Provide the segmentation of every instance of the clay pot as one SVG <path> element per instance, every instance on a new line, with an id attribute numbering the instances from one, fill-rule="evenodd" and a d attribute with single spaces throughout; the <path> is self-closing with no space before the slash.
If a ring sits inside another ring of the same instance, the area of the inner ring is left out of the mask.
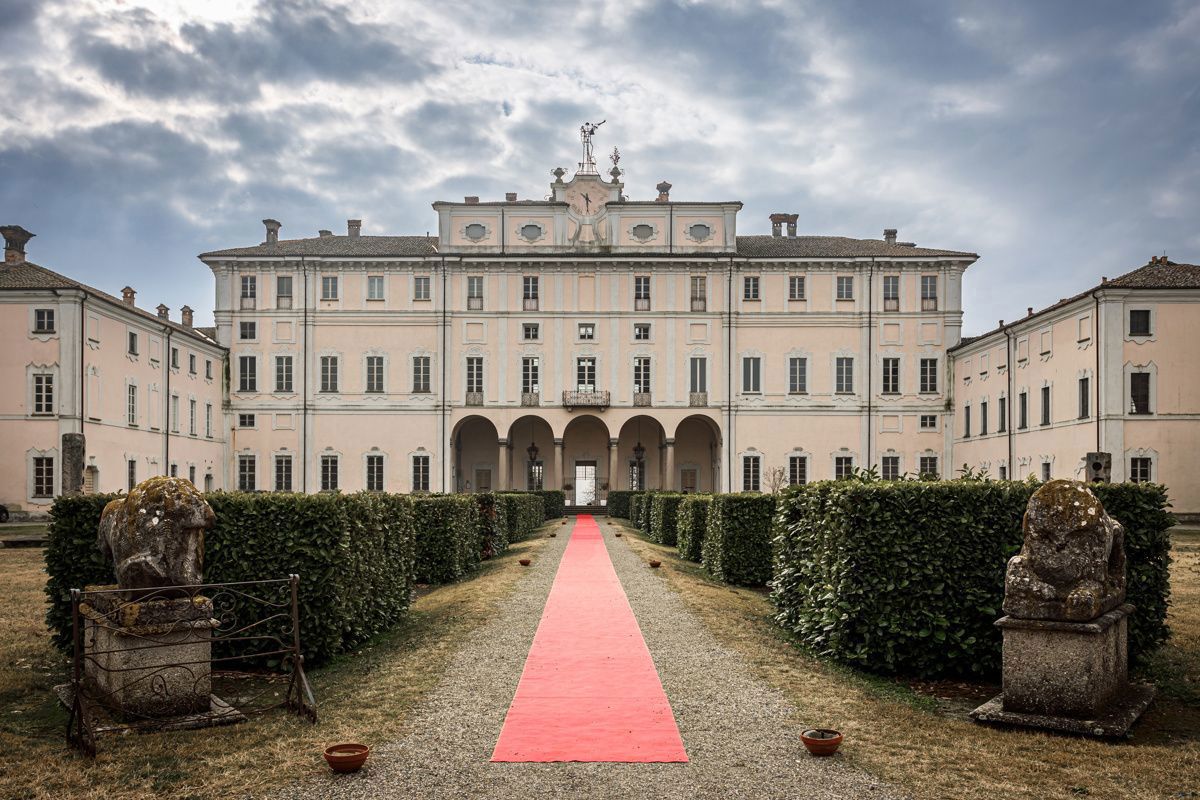
<path id="1" fill-rule="evenodd" d="M 838 749 L 843 739 L 843 735 L 838 731 L 831 729 L 809 729 L 802 732 L 801 739 L 810 754 L 815 757 L 825 757 L 832 756 Z"/>
<path id="2" fill-rule="evenodd" d="M 556 532 L 552 532 L 548 534 L 550 538 L 556 538 L 557 534 Z"/>
<path id="3" fill-rule="evenodd" d="M 657 569 L 661 566 L 661 562 L 657 560 L 651 560 L 649 563 L 651 568 Z"/>
<path id="4" fill-rule="evenodd" d="M 344 743 L 330 746 L 324 752 L 324 757 L 331 769 L 336 772 L 343 773 L 355 772 L 362 767 L 370 752 L 370 748 L 366 745 L 354 743 Z"/>
<path id="5" fill-rule="evenodd" d="M 523 566 L 530 566 L 532 560 L 527 558 L 519 559 L 519 564 Z"/>
<path id="6" fill-rule="evenodd" d="M 616 532 L 615 535 L 617 537 L 621 537 L 622 535 L 622 533 L 620 532 Z"/>

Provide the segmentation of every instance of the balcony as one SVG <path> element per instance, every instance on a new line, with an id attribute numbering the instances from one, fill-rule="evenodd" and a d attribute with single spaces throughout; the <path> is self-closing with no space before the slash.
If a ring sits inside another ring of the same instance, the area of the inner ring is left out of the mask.
<path id="1" fill-rule="evenodd" d="M 922 298 L 922 311 L 934 311 L 938 310 L 937 299 L 936 297 L 934 298 Z"/>
<path id="2" fill-rule="evenodd" d="M 606 391 L 594 391 L 564 391 L 562 397 L 562 405 L 567 409 L 580 408 L 607 408 L 610 404 L 610 393 Z"/>
<path id="3" fill-rule="evenodd" d="M 693 296 L 691 299 L 691 311 L 696 312 L 701 312 L 706 311 L 707 302 L 706 301 L 706 297 L 702 296 L 697 297 Z"/>
<path id="4" fill-rule="evenodd" d="M 651 308 L 649 298 L 635 298 L 635 311 L 649 311 Z"/>
<path id="5" fill-rule="evenodd" d="M 652 407 L 652 396 L 650 392 L 635 392 L 633 396 L 633 403 L 634 407 Z"/>
<path id="6" fill-rule="evenodd" d="M 291 309 L 293 304 L 293 297 L 290 295 L 277 295 L 277 309 Z"/>
<path id="7" fill-rule="evenodd" d="M 708 403 L 707 396 L 707 392 L 691 392 L 689 395 L 689 406 L 694 407 L 707 407 Z"/>
<path id="8" fill-rule="evenodd" d="M 899 302 L 898 298 L 884 298 L 884 311 L 892 312 L 899 311 Z"/>
<path id="9" fill-rule="evenodd" d="M 240 308 L 244 310 L 252 310 L 256 308 L 256 297 L 252 296 L 242 296 L 240 299 Z"/>
<path id="10" fill-rule="evenodd" d="M 540 406 L 540 393 L 536 391 L 531 392 L 523 392 L 521 395 L 521 405 L 525 407 L 533 407 Z"/>
<path id="11" fill-rule="evenodd" d="M 468 297 L 468 301 L 467 306 L 468 310 L 483 310 L 484 305 L 482 297 Z"/>
<path id="12" fill-rule="evenodd" d="M 478 407 L 483 406 L 483 392 L 476 392 L 468 391 L 465 395 L 465 405 Z"/>
<path id="13" fill-rule="evenodd" d="M 523 311 L 537 311 L 539 307 L 539 303 L 538 298 L 523 298 Z"/>

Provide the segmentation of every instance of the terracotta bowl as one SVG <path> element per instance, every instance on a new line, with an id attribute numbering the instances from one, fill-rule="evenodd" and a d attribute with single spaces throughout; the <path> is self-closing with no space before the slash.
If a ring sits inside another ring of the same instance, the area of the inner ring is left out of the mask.
<path id="1" fill-rule="evenodd" d="M 519 559 L 519 564 L 523 566 L 530 566 L 532 560 L 527 558 Z"/>
<path id="2" fill-rule="evenodd" d="M 554 538 L 558 535 L 557 534 L 556 532 L 552 532 L 548 534 L 550 538 Z"/>
<path id="3" fill-rule="evenodd" d="M 657 560 L 651 560 L 649 563 L 651 567 L 656 569 L 660 567 L 661 566 L 661 562 Z"/>
<path id="4" fill-rule="evenodd" d="M 366 745 L 354 743 L 344 743 L 330 746 L 324 752 L 324 757 L 332 770 L 341 773 L 348 773 L 358 771 L 367 759 L 371 749 Z"/>
<path id="5" fill-rule="evenodd" d="M 801 739 L 810 754 L 815 757 L 825 757 L 832 756 L 837 750 L 843 740 L 843 735 L 838 731 L 831 729 L 809 729 L 802 732 Z"/>
<path id="6" fill-rule="evenodd" d="M 622 533 L 620 532 L 616 532 L 615 535 L 617 537 L 621 537 L 622 535 Z"/>

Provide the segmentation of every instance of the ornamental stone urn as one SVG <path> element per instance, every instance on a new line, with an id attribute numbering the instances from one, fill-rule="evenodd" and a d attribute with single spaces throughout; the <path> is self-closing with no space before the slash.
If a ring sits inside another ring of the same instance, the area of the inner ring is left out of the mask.
<path id="1" fill-rule="evenodd" d="M 1129 684 L 1127 669 L 1128 618 L 1135 608 L 1125 602 L 1124 528 L 1107 514 L 1099 500 L 1084 483 L 1056 479 L 1041 486 L 1030 499 L 1023 520 L 1024 541 L 1021 552 L 1008 562 L 1003 609 L 1007 615 L 995 623 L 1003 632 L 1002 693 L 971 713 L 976 721 L 1037 728 L 1100 737 L 1124 737 L 1154 697 L 1153 687 Z"/>

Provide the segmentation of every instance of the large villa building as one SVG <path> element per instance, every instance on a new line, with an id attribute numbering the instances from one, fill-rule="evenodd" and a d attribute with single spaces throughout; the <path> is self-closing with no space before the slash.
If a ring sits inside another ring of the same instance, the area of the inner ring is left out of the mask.
<path id="1" fill-rule="evenodd" d="M 83 432 L 84 491 L 118 491 L 151 474 L 178 474 L 206 488 L 295 491 L 483 491 L 491 489 L 563 488 L 572 504 L 602 503 L 609 489 L 668 488 L 685 491 L 769 490 L 783 484 L 848 476 L 857 467 L 873 467 L 884 477 L 923 473 L 950 475 L 965 464 L 998 477 L 1085 477 L 1088 452 L 1112 452 L 1112 478 L 1166 482 L 1178 511 L 1200 511 L 1196 440 L 1200 425 L 1200 379 L 1190 347 L 1200 339 L 1200 268 L 1161 260 L 979 338 L 962 340 L 961 280 L 977 254 L 901 243 L 891 228 L 878 239 L 798 235 L 796 214 L 772 214 L 772 235 L 738 236 L 739 202 L 674 200 L 665 181 L 651 200 L 628 199 L 619 168 L 599 174 L 585 125 L 583 159 L 573 176 L 558 168 L 545 199 L 436 201 L 437 236 L 371 236 L 353 219 L 344 233 L 285 240 L 279 222 L 266 219 L 263 243 L 201 254 L 216 283 L 216 329 L 193 328 L 186 308 L 181 323 L 136 308 L 132 288 L 119 299 L 26 261 L 27 231 L 8 225 L 0 292 L 4 341 L 0 395 L 0 501 L 16 509 L 44 509 L 62 488 L 61 434 Z"/>

